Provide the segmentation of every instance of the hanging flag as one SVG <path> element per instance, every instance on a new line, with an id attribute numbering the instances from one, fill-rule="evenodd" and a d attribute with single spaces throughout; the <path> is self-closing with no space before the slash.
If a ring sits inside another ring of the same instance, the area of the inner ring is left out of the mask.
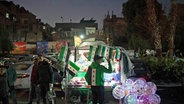
<path id="1" fill-rule="evenodd" d="M 123 68 L 123 71 L 126 76 L 128 77 L 134 75 L 133 67 L 134 67 L 130 59 L 126 53 L 124 52 L 122 52 Z"/>
<path id="2" fill-rule="evenodd" d="M 111 47 L 107 46 L 104 45 L 102 49 L 102 56 L 107 59 L 109 58 L 109 54 L 110 48 Z"/>
<path id="3" fill-rule="evenodd" d="M 116 60 L 120 60 L 121 56 L 121 52 L 119 48 L 114 49 L 116 50 L 115 57 Z"/>
<path id="4" fill-rule="evenodd" d="M 108 58 L 111 59 L 112 59 L 113 49 L 114 48 L 110 47 L 109 50 Z"/>
<path id="5" fill-rule="evenodd" d="M 104 57 L 106 52 L 107 47 L 106 46 L 102 46 L 102 52 L 101 56 Z"/>
<path id="6" fill-rule="evenodd" d="M 91 46 L 90 47 L 90 48 L 88 56 L 88 61 L 91 61 L 93 52 L 93 48 L 95 47 Z"/>
<path id="7" fill-rule="evenodd" d="M 68 48 L 66 46 L 62 46 L 58 57 L 59 61 L 61 61 L 61 62 L 66 60 L 67 52 L 68 52 Z"/>
<path id="8" fill-rule="evenodd" d="M 69 71 L 70 71 L 74 74 L 76 74 L 80 69 L 80 67 L 76 65 L 76 64 L 71 61 L 68 62 L 68 67 Z"/>
<path id="9" fill-rule="evenodd" d="M 97 55 L 101 56 L 102 54 L 102 45 L 98 45 L 95 52 L 95 55 Z"/>

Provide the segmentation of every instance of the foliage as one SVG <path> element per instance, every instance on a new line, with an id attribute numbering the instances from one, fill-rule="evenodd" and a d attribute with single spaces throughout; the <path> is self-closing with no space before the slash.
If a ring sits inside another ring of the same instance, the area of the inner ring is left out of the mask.
<path id="1" fill-rule="evenodd" d="M 0 24 L 0 51 L 4 54 L 5 53 L 9 53 L 12 49 L 13 51 L 13 45 L 9 38 L 9 32 L 6 30 L 8 29 L 6 29 L 2 26 Z"/>
<path id="2" fill-rule="evenodd" d="M 167 56 L 163 58 L 161 59 L 163 60 L 158 60 L 157 58 L 152 56 L 148 56 L 143 58 L 146 63 L 149 67 L 150 68 L 153 80 L 157 81 L 172 82 L 180 82 L 182 74 L 184 70 L 184 59 L 175 58 L 175 59 L 168 58 Z"/>
<path id="3" fill-rule="evenodd" d="M 145 0 L 129 0 L 125 3 L 124 3 L 122 7 L 123 7 L 122 12 L 126 22 L 127 22 L 128 26 L 126 30 L 126 34 L 129 46 L 129 48 L 133 49 L 138 48 L 144 49 L 145 47 L 151 49 L 153 48 L 152 41 L 151 43 L 151 38 L 149 30 L 149 26 L 147 16 L 147 9 Z M 158 20 L 159 21 L 161 21 L 161 13 L 163 13 L 161 9 L 162 9 L 161 3 L 160 5 L 157 1 L 155 2 L 156 8 L 156 12 Z M 137 45 L 138 47 L 134 46 Z M 136 44 L 138 43 L 139 45 Z M 146 45 L 148 46 L 143 46 Z"/>
<path id="4" fill-rule="evenodd" d="M 137 37 L 133 35 L 131 35 L 129 39 L 129 44 L 128 42 L 129 46 L 127 46 L 131 49 L 133 49 L 137 51 L 140 50 L 150 49 L 151 45 L 149 41 L 145 39 L 138 36 L 139 37 Z"/>
<path id="5" fill-rule="evenodd" d="M 113 41 L 113 45 L 116 46 L 128 47 L 126 46 L 128 42 L 128 41 L 126 37 L 124 36 L 120 36 L 122 35 L 114 37 L 115 39 L 115 41 Z"/>
<path id="6" fill-rule="evenodd" d="M 125 3 L 124 3 L 122 7 L 123 7 L 122 12 L 125 19 L 128 25 L 126 32 L 126 36 L 129 35 L 126 40 L 130 40 L 130 35 L 134 35 L 135 37 L 140 36 L 140 38 L 142 38 L 150 41 L 150 43 L 153 43 L 153 41 L 151 36 L 150 35 L 148 27 L 149 27 L 148 20 L 148 13 L 146 13 L 146 5 L 145 0 L 129 0 Z M 168 45 L 169 41 L 168 40 L 168 35 L 167 35 L 170 31 L 172 29 L 168 29 L 168 26 L 170 22 L 168 22 L 171 17 L 170 15 L 167 15 L 167 11 L 163 11 L 162 9 L 162 5 L 156 1 L 158 1 L 159 0 L 155 0 L 155 7 L 157 19 L 157 21 L 160 27 L 160 31 L 162 44 L 162 47 L 164 51 L 168 51 L 169 46 Z M 177 17 L 176 32 L 175 30 L 176 34 L 174 38 L 175 49 L 177 50 L 178 49 L 182 51 L 184 54 L 184 49 L 182 48 L 184 36 L 183 32 L 184 26 L 183 17 L 179 16 L 181 17 Z M 129 43 L 129 48 L 132 48 L 132 46 L 131 42 L 127 42 Z M 153 44 L 151 45 L 153 48 Z"/>

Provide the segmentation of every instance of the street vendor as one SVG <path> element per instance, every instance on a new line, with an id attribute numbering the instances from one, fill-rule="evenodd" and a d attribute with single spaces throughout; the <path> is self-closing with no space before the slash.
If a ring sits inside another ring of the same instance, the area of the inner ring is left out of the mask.
<path id="1" fill-rule="evenodd" d="M 93 104 L 98 104 L 96 103 L 103 104 L 104 104 L 104 73 L 110 73 L 112 72 L 112 68 L 111 64 L 110 59 L 107 60 L 108 64 L 108 69 L 104 66 L 100 65 L 100 64 L 102 61 L 103 57 L 99 56 L 100 55 L 95 55 L 94 58 L 94 62 L 91 62 L 93 63 L 89 66 L 86 76 L 85 75 L 86 80 L 91 87 L 92 93 L 92 100 Z"/>

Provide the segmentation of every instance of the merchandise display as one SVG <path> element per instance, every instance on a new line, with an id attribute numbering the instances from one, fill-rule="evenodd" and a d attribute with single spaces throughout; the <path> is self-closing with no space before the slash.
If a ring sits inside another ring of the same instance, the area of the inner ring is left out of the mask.
<path id="1" fill-rule="evenodd" d="M 152 82 L 146 82 L 146 80 L 142 78 L 137 78 L 139 79 L 127 79 L 121 84 L 123 85 L 118 85 L 113 89 L 112 94 L 114 97 L 114 98 L 119 100 L 124 104 L 160 104 L 161 102 L 161 98 L 156 93 L 157 88 L 155 84 Z"/>
<path id="2" fill-rule="evenodd" d="M 73 53 L 68 51 L 68 47 L 62 47 L 58 58 L 61 62 L 66 63 L 66 77 L 63 83 L 66 94 L 67 103 L 68 102 L 72 103 L 76 101 L 85 100 L 80 98 L 88 96 L 89 97 L 90 97 L 89 92 L 90 94 L 90 87 L 87 82 L 85 78 L 86 73 L 89 67 L 93 61 L 94 55 L 98 55 L 103 57 L 101 65 L 105 66 L 108 70 L 108 64 L 107 60 L 110 59 L 111 61 L 112 69 L 112 73 L 104 73 L 104 82 L 105 90 L 112 91 L 113 95 L 116 99 L 120 99 L 124 98 L 130 93 L 128 84 L 130 84 L 129 80 L 126 80 L 127 77 L 132 74 L 132 72 L 133 68 L 129 58 L 126 54 L 126 52 L 123 48 L 119 47 L 115 47 L 109 46 L 102 44 L 104 45 L 99 45 L 95 46 L 89 45 L 88 48 L 84 49 L 76 48 Z M 125 79 L 127 84 L 128 85 L 120 85 Z M 126 87 L 129 90 L 124 90 L 122 86 Z M 136 86 L 137 89 L 140 86 Z"/>
<path id="3" fill-rule="evenodd" d="M 74 85 L 79 87 L 83 87 L 88 84 L 86 83 L 88 82 L 86 82 L 84 77 L 87 71 L 89 66 L 91 63 L 91 61 L 88 61 L 86 57 L 82 54 L 81 56 L 80 54 L 79 60 L 74 63 L 74 64 L 80 68 L 76 73 L 74 77 L 72 78 L 71 79 L 69 83 L 70 85 Z M 111 86 L 111 87 L 115 86 L 120 83 L 120 75 L 118 67 L 119 67 L 117 63 L 119 62 L 112 62 L 113 73 L 104 73 L 104 86 Z M 102 63 L 101 64 L 108 68 L 108 64 L 106 60 L 104 58 L 104 62 Z"/>

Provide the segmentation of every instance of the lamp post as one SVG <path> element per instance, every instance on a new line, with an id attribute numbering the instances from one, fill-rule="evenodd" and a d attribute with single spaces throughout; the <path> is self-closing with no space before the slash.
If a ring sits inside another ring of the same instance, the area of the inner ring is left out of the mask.
<path id="1" fill-rule="evenodd" d="M 82 42 L 82 39 L 84 39 L 84 35 L 82 33 L 80 36 Z"/>

